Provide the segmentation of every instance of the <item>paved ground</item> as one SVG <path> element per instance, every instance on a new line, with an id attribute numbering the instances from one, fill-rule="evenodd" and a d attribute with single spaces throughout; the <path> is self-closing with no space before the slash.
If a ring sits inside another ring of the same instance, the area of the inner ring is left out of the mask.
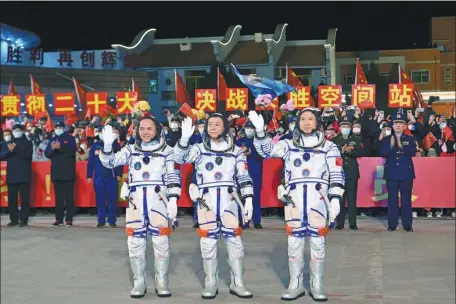
<path id="1" fill-rule="evenodd" d="M 130 299 L 131 279 L 124 230 L 120 228 L 92 229 L 95 217 L 76 217 L 74 228 L 52 228 L 48 225 L 54 220 L 50 216 L 32 217 L 30 228 L 4 228 L 8 218 L 1 216 L 1 304 L 42 304 L 63 303 L 67 304 L 118 303 L 201 303 L 200 292 L 203 280 L 202 264 L 199 256 L 198 239 L 189 219 L 181 219 L 181 226 L 172 237 L 172 254 L 170 284 L 173 294 L 172 298 L 160 299 L 153 293 L 148 293 L 145 298 L 138 300 Z M 401 230 L 393 233 L 385 231 L 385 220 L 376 218 L 359 219 L 359 231 L 333 231 L 327 241 L 326 290 L 330 296 L 329 303 L 359 304 L 455 304 L 455 220 L 416 220 L 414 224 L 415 233 L 407 233 Z M 221 285 L 217 303 L 280 303 L 280 295 L 285 289 L 288 278 L 286 250 L 286 239 L 281 221 L 277 219 L 268 219 L 264 221 L 265 230 L 247 230 L 244 235 L 246 252 L 245 281 L 254 293 L 254 299 L 240 300 L 228 294 L 229 273 L 225 262 L 226 250 L 220 250 L 221 271 L 220 276 Z M 152 254 L 149 247 L 149 291 L 153 291 Z M 295 301 L 299 303 L 313 303 L 307 296 Z"/>

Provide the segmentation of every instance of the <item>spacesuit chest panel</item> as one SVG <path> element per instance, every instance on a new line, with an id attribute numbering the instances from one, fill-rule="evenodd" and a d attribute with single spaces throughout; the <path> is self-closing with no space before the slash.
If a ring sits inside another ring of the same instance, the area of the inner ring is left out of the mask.
<path id="1" fill-rule="evenodd" d="M 203 148 L 201 152 L 202 154 L 201 161 L 196 165 L 197 183 L 200 188 L 227 186 L 234 186 L 234 180 L 236 161 L 236 156 L 231 150 L 227 152 L 219 152 L 209 151 Z"/>
<path id="2" fill-rule="evenodd" d="M 326 159 L 326 154 L 325 150 L 320 148 L 312 149 L 303 149 L 295 146 L 290 149 L 290 153 L 285 163 L 285 180 L 287 184 L 294 184 L 308 182 L 325 182 L 325 177 L 329 175 Z"/>
<path id="3" fill-rule="evenodd" d="M 166 157 L 164 153 L 158 152 L 145 152 L 135 151 L 131 154 L 131 158 L 129 164 L 129 186 L 156 185 L 165 185 L 166 163 Z"/>

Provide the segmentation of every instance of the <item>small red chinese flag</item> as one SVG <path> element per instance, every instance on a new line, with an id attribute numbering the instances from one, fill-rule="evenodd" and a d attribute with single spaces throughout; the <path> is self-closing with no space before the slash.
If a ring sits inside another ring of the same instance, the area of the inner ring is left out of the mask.
<path id="1" fill-rule="evenodd" d="M 358 59 L 357 57 L 356 71 L 355 80 L 355 84 L 366 84 L 368 83 L 363 69 L 360 63 L 359 57 Z"/>
<path id="2" fill-rule="evenodd" d="M 52 120 L 47 110 L 46 112 L 47 116 L 47 120 L 45 124 L 45 130 L 48 134 L 49 133 L 53 130 L 54 130 L 54 125 Z"/>
<path id="3" fill-rule="evenodd" d="M 423 139 L 422 143 L 425 150 L 429 150 L 437 140 L 434 135 L 430 132 L 429 132 Z"/>
<path id="4" fill-rule="evenodd" d="M 446 126 L 442 131 L 442 138 L 443 138 L 445 142 L 451 140 L 449 141 L 454 141 L 453 132 L 449 126 Z"/>
<path id="5" fill-rule="evenodd" d="M 297 76 L 291 68 L 287 65 L 286 70 L 286 78 L 287 84 L 291 85 L 295 87 L 303 87 L 304 85 L 301 80 Z"/>
<path id="6" fill-rule="evenodd" d="M 192 109 L 187 103 L 184 103 L 178 111 L 191 118 L 195 117 L 194 116 Z"/>
<path id="7" fill-rule="evenodd" d="M 8 91 L 8 95 L 17 95 L 17 92 L 15 88 L 13 80 L 11 78 L 10 83 Z"/>
<path id="8" fill-rule="evenodd" d="M 226 83 L 225 79 L 223 75 L 220 71 L 220 68 L 218 68 L 218 80 L 217 84 L 218 94 L 218 100 L 222 100 L 222 101 L 226 100 L 226 91 L 228 87 Z"/>

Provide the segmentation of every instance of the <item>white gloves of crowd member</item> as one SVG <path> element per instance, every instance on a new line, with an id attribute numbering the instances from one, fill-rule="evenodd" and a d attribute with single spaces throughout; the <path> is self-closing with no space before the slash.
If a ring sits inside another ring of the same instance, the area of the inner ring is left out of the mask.
<path id="1" fill-rule="evenodd" d="M 249 197 L 245 199 L 245 203 L 244 207 L 245 217 L 246 222 L 248 222 L 252 219 L 253 213 L 253 206 L 252 197 Z"/>
<path id="2" fill-rule="evenodd" d="M 112 127 L 109 125 L 108 125 L 104 127 L 103 134 L 103 140 L 104 146 L 103 150 L 107 152 L 108 152 L 112 150 L 112 145 L 115 140 L 117 135 L 113 132 Z"/>
<path id="3" fill-rule="evenodd" d="M 189 117 L 187 117 L 183 120 L 181 128 L 182 132 L 182 133 L 180 141 L 180 144 L 186 147 L 190 138 L 193 134 L 195 129 L 195 126 L 193 126 L 193 122 L 191 118 Z"/>
<path id="4" fill-rule="evenodd" d="M 254 126 L 256 131 L 256 133 L 261 135 L 264 131 L 264 121 L 263 117 L 254 111 L 250 111 L 248 115 L 248 117 L 251 122 Z"/>
<path id="5" fill-rule="evenodd" d="M 176 197 L 172 197 L 168 199 L 167 209 L 168 217 L 169 219 L 174 220 L 177 216 L 177 199 Z"/>

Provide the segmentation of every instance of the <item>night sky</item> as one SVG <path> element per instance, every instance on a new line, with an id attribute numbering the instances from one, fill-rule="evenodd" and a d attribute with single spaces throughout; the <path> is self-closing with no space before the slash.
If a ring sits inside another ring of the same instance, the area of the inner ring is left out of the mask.
<path id="1" fill-rule="evenodd" d="M 336 51 L 350 51 L 413 48 L 414 42 L 418 48 L 426 48 L 430 40 L 430 17 L 447 16 L 454 14 L 454 2 L 306 2 L 143 2 L 45 2 L 39 3 L 29 2 L 1 3 L 1 22 L 36 33 L 41 38 L 42 46 L 46 51 L 94 49 L 109 49 L 111 44 L 116 43 L 129 45 L 138 32 L 144 29 L 157 28 L 156 38 L 174 38 L 216 36 L 224 36 L 226 29 L 231 25 L 239 24 L 243 26 L 241 35 L 250 35 L 256 32 L 272 34 L 277 24 L 288 23 L 287 40 L 326 39 L 328 28 L 338 28 L 336 43 Z"/>

